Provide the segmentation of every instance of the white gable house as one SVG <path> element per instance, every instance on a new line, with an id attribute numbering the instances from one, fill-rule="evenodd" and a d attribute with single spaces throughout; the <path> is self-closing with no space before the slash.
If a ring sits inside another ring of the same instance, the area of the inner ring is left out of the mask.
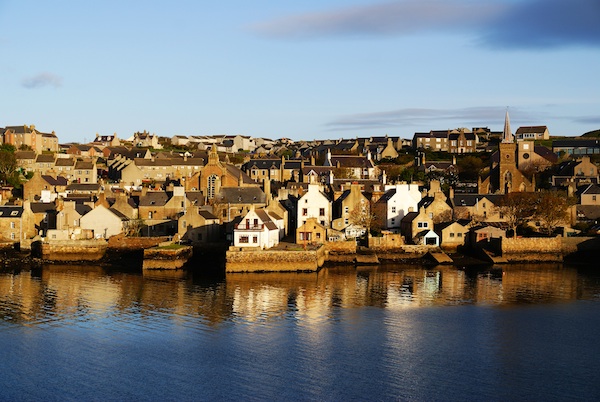
<path id="1" fill-rule="evenodd" d="M 240 223 L 235 226 L 234 233 L 234 247 L 248 247 L 266 249 L 276 246 L 281 238 L 283 232 L 278 224 L 283 224 L 283 222 L 277 222 L 278 220 L 271 217 L 268 212 L 262 209 L 257 210 L 251 209 L 242 219 Z"/>
<path id="2" fill-rule="evenodd" d="M 319 184 L 311 184 L 308 185 L 308 191 L 298 200 L 297 209 L 297 223 L 298 227 L 306 223 L 307 219 L 312 217 L 317 219 L 318 223 L 327 228 L 329 227 L 332 219 L 332 205 L 328 197 L 322 192 Z"/>

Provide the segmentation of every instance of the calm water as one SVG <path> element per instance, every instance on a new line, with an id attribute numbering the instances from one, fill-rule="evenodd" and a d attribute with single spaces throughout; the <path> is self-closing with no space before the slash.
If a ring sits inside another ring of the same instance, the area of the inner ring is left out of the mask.
<path id="1" fill-rule="evenodd" d="M 329 401 L 365 400 L 462 401 L 498 401 L 599 400 L 600 392 L 600 268 L 539 265 L 469 270 L 394 265 L 371 268 L 327 268 L 316 274 L 231 274 L 215 278 L 197 273 L 144 275 L 117 269 L 106 270 L 95 266 L 47 266 L 40 269 L 0 269 L 0 400 L 306 400 Z"/>

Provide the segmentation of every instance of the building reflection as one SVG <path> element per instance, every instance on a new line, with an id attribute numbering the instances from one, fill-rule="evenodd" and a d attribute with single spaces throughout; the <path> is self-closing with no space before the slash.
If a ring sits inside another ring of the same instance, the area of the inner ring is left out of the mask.
<path id="1" fill-rule="evenodd" d="M 588 280 L 575 269 L 558 264 L 548 264 L 497 266 L 470 270 L 439 266 L 433 267 L 395 264 L 367 267 L 343 266 L 326 268 L 317 273 L 243 273 L 212 277 L 183 272 L 158 272 L 144 275 L 130 272 L 108 271 L 98 266 L 50 265 L 38 270 L 0 272 L 0 313 L 4 321 L 43 324 L 59 320 L 104 320 L 120 314 L 130 314 L 140 320 L 151 320 L 155 315 L 167 316 L 176 323 L 201 322 L 208 326 L 228 321 L 253 321 L 302 318 L 302 323 L 313 324 L 323 322 L 341 309 L 369 306 L 390 309 L 463 304 L 485 304 L 500 305 L 520 303 L 543 303 L 599 297 L 598 279 Z M 313 327 L 310 331 L 321 331 L 320 326 Z"/>

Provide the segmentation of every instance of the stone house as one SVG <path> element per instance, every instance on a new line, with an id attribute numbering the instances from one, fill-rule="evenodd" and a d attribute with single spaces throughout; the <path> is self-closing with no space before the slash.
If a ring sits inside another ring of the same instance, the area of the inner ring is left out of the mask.
<path id="1" fill-rule="evenodd" d="M 79 203 L 75 201 L 66 201 L 61 199 L 57 200 L 56 207 L 57 212 L 56 221 L 56 229 L 60 231 L 66 231 L 68 236 L 76 229 L 80 228 L 80 221 L 82 216 L 92 210 L 92 206 L 86 203 Z"/>
<path id="2" fill-rule="evenodd" d="M 78 160 L 75 165 L 72 173 L 71 180 L 78 183 L 97 183 L 97 169 L 95 161 L 86 161 Z"/>
<path id="3" fill-rule="evenodd" d="M 72 181 L 76 162 L 75 158 L 56 158 L 54 166 L 54 171 L 57 176 L 61 176 L 65 178 L 70 181 Z"/>
<path id="4" fill-rule="evenodd" d="M 433 130 L 427 133 L 415 133 L 413 137 L 412 144 L 413 149 L 430 149 L 434 151 L 448 151 L 448 130 Z"/>
<path id="5" fill-rule="evenodd" d="M 581 192 L 580 199 L 581 199 L 580 204 L 583 205 L 591 205 L 600 206 L 600 186 L 596 184 L 590 184 Z"/>
<path id="6" fill-rule="evenodd" d="M 57 178 L 47 175 L 41 175 L 39 171 L 35 171 L 31 179 L 23 184 L 23 199 L 32 201 L 39 200 L 42 196 L 42 192 L 47 191 L 51 195 L 48 201 L 53 200 L 60 194 L 64 194 L 66 190 L 68 183 L 66 178 L 59 176 Z"/>
<path id="7" fill-rule="evenodd" d="M 435 223 L 447 222 L 452 220 L 453 216 L 453 207 L 448 203 L 448 199 L 442 191 L 440 182 L 436 180 L 432 180 L 430 183 L 430 187 L 425 197 L 422 198 L 418 205 L 419 207 L 423 207 L 425 211 L 433 221 Z"/>
<path id="8" fill-rule="evenodd" d="M 11 241 L 18 242 L 24 239 L 28 239 L 34 237 L 37 233 L 35 226 L 35 217 L 29 206 L 29 202 L 25 202 L 23 206 L 0 206 L 0 240 L 5 241 Z"/>
<path id="9" fill-rule="evenodd" d="M 131 220 L 139 218 L 139 211 L 135 203 L 134 199 L 130 197 L 123 191 L 118 191 L 115 195 L 114 200 L 111 206 L 112 209 L 117 211 Z"/>
<path id="10" fill-rule="evenodd" d="M 34 170 L 40 171 L 39 172 L 44 175 L 54 173 L 55 156 L 52 154 L 38 154 L 34 166 Z"/>
<path id="11" fill-rule="evenodd" d="M 344 231 L 347 227 L 352 226 L 356 229 L 356 227 L 361 220 L 364 221 L 367 215 L 371 214 L 371 207 L 369 199 L 362 193 L 360 184 L 355 182 L 351 184 L 349 189 L 345 190 L 333 203 L 332 210 L 332 226 L 335 230 Z M 363 233 L 368 228 L 361 226 Z M 350 233 L 355 233 L 357 230 L 351 230 Z"/>
<path id="12" fill-rule="evenodd" d="M 467 243 L 471 246 L 475 246 L 487 243 L 494 239 L 502 238 L 506 237 L 506 232 L 508 228 L 506 224 L 494 223 L 481 223 L 481 224 L 471 227 L 468 234 L 468 239 Z"/>
<path id="13" fill-rule="evenodd" d="M 461 154 L 466 153 L 471 153 L 476 152 L 477 142 L 477 136 L 473 133 L 466 129 L 460 129 L 451 131 L 448 135 L 448 152 L 453 153 Z"/>
<path id="14" fill-rule="evenodd" d="M 18 168 L 19 168 L 24 172 L 29 172 L 36 171 L 35 160 L 36 162 L 36 153 L 33 151 L 16 151 L 15 154 L 16 159 Z"/>
<path id="15" fill-rule="evenodd" d="M 13 145 L 16 149 L 18 149 L 25 145 L 37 154 L 40 154 L 45 151 L 54 152 L 58 152 L 58 138 L 54 132 L 50 133 L 43 133 L 36 130 L 35 126 L 21 125 L 23 126 L 6 126 L 2 133 L 2 143 Z"/>
<path id="16" fill-rule="evenodd" d="M 419 244 L 419 239 L 422 239 L 424 235 L 434 228 L 433 220 L 425 211 L 422 206 L 417 212 L 409 212 L 401 219 L 400 232 L 404 237 L 406 244 Z"/>
<path id="17" fill-rule="evenodd" d="M 208 211 L 202 210 L 193 206 L 186 209 L 184 213 L 178 218 L 178 234 L 180 239 L 195 244 L 209 243 L 218 241 L 220 237 L 220 230 L 219 219 Z"/>
<path id="18" fill-rule="evenodd" d="M 56 229 L 56 222 L 57 214 L 56 207 L 55 203 L 51 202 L 34 202 L 28 203 L 28 201 L 24 201 L 24 208 L 28 205 L 32 212 L 34 216 L 34 222 L 36 233 L 41 236 L 45 237 L 50 229 Z"/>
<path id="19" fill-rule="evenodd" d="M 600 183 L 600 178 L 598 174 L 598 167 L 591 161 L 589 156 L 584 156 L 575 160 L 571 160 L 560 164 L 555 175 L 552 176 L 552 182 L 553 186 L 565 186 L 572 182 L 577 186 L 593 183 L 598 184 Z"/>
<path id="20" fill-rule="evenodd" d="M 515 133 L 515 138 L 517 141 L 524 140 L 549 140 L 549 132 L 547 126 L 520 126 Z"/>
<path id="21" fill-rule="evenodd" d="M 213 214 L 219 218 L 221 223 L 227 223 L 231 222 L 237 217 L 243 216 L 253 208 L 257 209 L 262 208 L 267 206 L 267 198 L 261 187 L 222 187 L 212 201 Z M 232 230 L 227 232 L 231 234 Z"/>
<path id="22" fill-rule="evenodd" d="M 323 243 L 328 240 L 327 236 L 328 228 L 320 224 L 318 218 L 312 217 L 306 219 L 302 225 L 296 229 L 296 243 L 301 244 L 306 244 Z"/>
<path id="23" fill-rule="evenodd" d="M 470 221 L 454 221 L 450 222 L 446 222 L 438 224 L 434 224 L 434 230 L 439 235 L 441 247 L 445 249 L 454 249 L 465 244 L 468 232 L 469 232 L 469 225 Z"/>
<path id="24" fill-rule="evenodd" d="M 106 147 L 117 147 L 121 145 L 121 143 L 116 133 L 112 134 L 114 135 L 104 135 L 96 134 L 96 136 L 94 140 L 91 144 L 95 146 Z"/>
<path id="25" fill-rule="evenodd" d="M 379 170 L 372 160 L 370 151 L 366 156 L 346 155 L 332 155 L 328 148 L 325 161 L 323 166 L 328 167 L 348 169 L 354 179 L 369 179 L 374 180 L 378 179 L 379 174 Z"/>
<path id="26" fill-rule="evenodd" d="M 479 222 L 495 222 L 504 221 L 504 218 L 498 210 L 497 206 L 503 195 L 493 194 L 455 194 L 451 200 L 453 207 L 455 219 L 472 220 Z"/>
<path id="27" fill-rule="evenodd" d="M 159 139 L 157 135 L 148 133 L 147 130 L 143 132 L 138 132 L 134 133 L 133 138 L 130 140 L 135 147 L 144 148 L 162 149 L 162 145 L 159 143 Z"/>
<path id="28" fill-rule="evenodd" d="M 399 154 L 398 155 L 397 149 L 394 145 L 391 137 L 388 137 L 386 146 L 385 147 L 381 152 L 380 154 L 380 158 L 383 159 L 388 158 L 393 159 L 397 158 Z"/>

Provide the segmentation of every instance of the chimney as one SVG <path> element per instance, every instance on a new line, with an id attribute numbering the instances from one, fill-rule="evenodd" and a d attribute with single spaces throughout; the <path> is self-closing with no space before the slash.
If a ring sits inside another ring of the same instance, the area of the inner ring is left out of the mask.
<path id="1" fill-rule="evenodd" d="M 387 184 L 387 177 L 386 172 L 387 171 L 383 170 L 382 177 L 382 184 L 385 185 Z"/>

